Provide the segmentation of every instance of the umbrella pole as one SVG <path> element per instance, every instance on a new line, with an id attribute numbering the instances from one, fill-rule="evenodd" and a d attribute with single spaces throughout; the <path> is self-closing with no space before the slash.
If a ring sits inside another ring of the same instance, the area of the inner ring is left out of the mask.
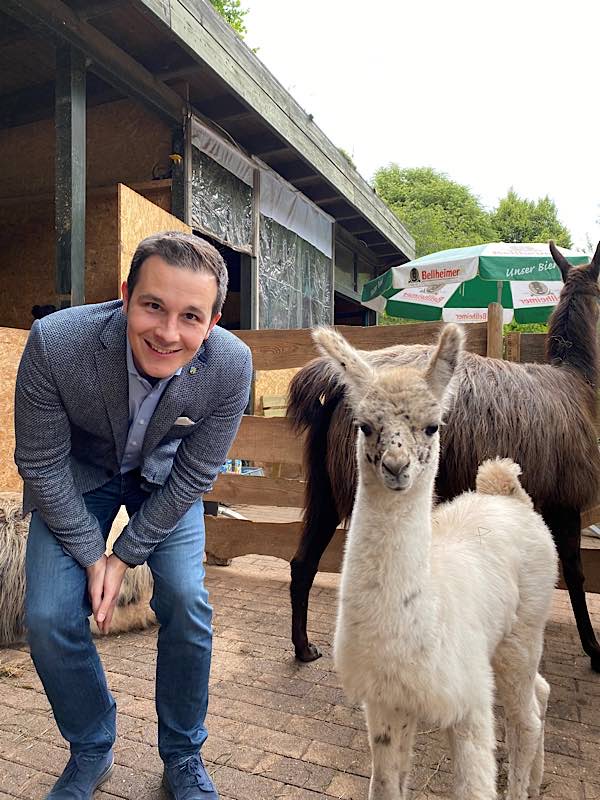
<path id="1" fill-rule="evenodd" d="M 486 355 L 491 358 L 503 359 L 503 311 L 502 306 L 498 303 L 491 303 L 488 307 L 487 330 L 487 350 Z"/>

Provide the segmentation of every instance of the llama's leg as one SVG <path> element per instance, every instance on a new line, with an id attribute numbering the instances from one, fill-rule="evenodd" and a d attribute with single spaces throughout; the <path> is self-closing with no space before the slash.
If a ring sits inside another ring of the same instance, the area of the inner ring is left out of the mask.
<path id="1" fill-rule="evenodd" d="M 524 629 L 520 637 L 516 630 L 498 649 L 494 661 L 499 699 L 503 703 L 506 721 L 506 737 L 508 752 L 508 781 L 507 800 L 526 800 L 530 790 L 539 791 L 543 769 L 544 735 L 544 721 L 549 689 L 547 684 L 537 671 L 542 649 L 542 639 L 532 635 L 530 630 Z"/>
<path id="2" fill-rule="evenodd" d="M 581 535 L 579 510 L 559 507 L 542 509 L 542 514 L 547 524 L 551 529 L 561 562 L 564 579 L 568 590 L 582 646 L 587 655 L 591 657 L 591 667 L 595 672 L 600 672 L 600 645 L 597 640 L 594 632 L 587 607 L 584 586 L 585 579 L 582 565 L 580 547 Z"/>
<path id="3" fill-rule="evenodd" d="M 372 772 L 369 791 L 369 800 L 405 800 L 416 726 L 416 720 L 390 706 L 377 703 L 366 703 L 365 708 L 372 761 Z"/>
<path id="4" fill-rule="evenodd" d="M 495 800 L 497 796 L 496 783 L 496 770 L 494 724 L 491 691 L 489 697 L 459 723 L 451 727 L 448 731 L 454 767 L 454 778 L 453 797 L 457 800 Z"/>
<path id="5" fill-rule="evenodd" d="M 340 520 L 332 501 L 324 503 L 312 513 L 306 512 L 301 540 L 298 549 L 291 562 L 291 583 L 290 588 L 292 611 L 292 641 L 294 645 L 296 658 L 307 663 L 318 658 L 322 655 L 317 647 L 308 641 L 307 630 L 307 621 L 309 594 L 322 556 L 333 536 Z"/>
<path id="6" fill-rule="evenodd" d="M 532 765 L 528 791 L 529 798 L 539 798 L 544 769 L 544 730 L 546 713 L 550 691 L 550 687 L 546 680 L 538 673 L 535 680 L 534 686 L 537 705 L 536 708 L 541 724 L 540 732 L 536 754 Z"/>

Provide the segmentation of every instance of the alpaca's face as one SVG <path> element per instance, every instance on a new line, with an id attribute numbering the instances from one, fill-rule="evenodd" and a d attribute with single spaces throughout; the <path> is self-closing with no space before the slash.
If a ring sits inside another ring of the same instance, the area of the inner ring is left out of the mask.
<path id="1" fill-rule="evenodd" d="M 407 492 L 417 481 L 431 490 L 438 464 L 439 450 L 439 436 L 438 429 L 442 419 L 443 407 L 462 349 L 464 335 L 457 325 L 448 325 L 443 330 L 428 367 L 423 371 L 408 367 L 383 370 L 374 370 L 357 350 L 332 328 L 318 328 L 313 331 L 313 338 L 320 351 L 332 360 L 346 386 L 347 398 L 359 427 L 358 440 L 359 479 L 365 484 L 381 483 L 387 489 Z"/>
<path id="2" fill-rule="evenodd" d="M 388 489 L 395 491 L 407 491 L 417 482 L 427 477 L 434 478 L 437 468 L 439 453 L 439 428 L 442 416 L 442 408 L 432 393 L 422 374 L 414 370 L 400 369 L 379 373 L 364 398 L 358 404 L 354 412 L 358 427 L 358 459 L 363 480 L 372 483 L 375 479 Z"/>

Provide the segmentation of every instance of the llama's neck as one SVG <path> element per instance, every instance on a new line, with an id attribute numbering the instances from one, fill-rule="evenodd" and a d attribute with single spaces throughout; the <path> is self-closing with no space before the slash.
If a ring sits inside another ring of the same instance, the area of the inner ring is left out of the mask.
<path id="1" fill-rule="evenodd" d="M 352 516 L 347 549 L 347 560 L 353 562 L 355 569 L 368 564 L 369 579 L 372 578 L 377 591 L 401 602 L 417 596 L 430 584 L 431 519 L 433 496 L 433 478 L 409 490 L 407 494 L 392 491 L 381 486 L 380 482 L 367 483 L 359 476 L 354 510 Z"/>
<path id="2" fill-rule="evenodd" d="M 565 364 L 578 371 L 588 384 L 595 388 L 598 384 L 598 355 L 596 339 L 597 301 L 593 292 L 577 287 L 566 287 L 549 322 L 546 344 L 547 358 L 550 363 L 559 366 Z"/>

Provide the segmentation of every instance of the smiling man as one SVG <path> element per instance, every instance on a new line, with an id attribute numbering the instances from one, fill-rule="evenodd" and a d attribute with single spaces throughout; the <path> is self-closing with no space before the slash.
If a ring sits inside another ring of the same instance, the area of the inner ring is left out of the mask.
<path id="1" fill-rule="evenodd" d="M 204 584 L 204 529 L 202 495 L 211 488 L 236 433 L 248 399 L 252 368 L 249 349 L 237 338 L 217 325 L 227 290 L 227 269 L 219 253 L 207 242 L 192 235 L 170 232 L 147 237 L 136 249 L 121 301 L 71 308 L 35 321 L 18 371 L 15 414 L 16 442 L 15 459 L 24 482 L 24 511 L 32 511 L 26 561 L 26 618 L 31 654 L 61 732 L 70 745 L 71 757 L 47 800 L 88 800 L 112 772 L 116 709 L 86 620 L 92 612 L 101 630 L 108 631 L 121 583 L 127 568 L 147 562 L 155 578 L 152 605 L 159 622 L 156 691 L 159 752 L 164 762 L 164 785 L 176 800 L 214 800 L 219 797 L 204 767 L 199 751 L 207 735 L 205 727 L 212 639 L 211 610 Z M 105 541 L 121 504 L 126 506 L 130 519 L 107 558 Z"/>

